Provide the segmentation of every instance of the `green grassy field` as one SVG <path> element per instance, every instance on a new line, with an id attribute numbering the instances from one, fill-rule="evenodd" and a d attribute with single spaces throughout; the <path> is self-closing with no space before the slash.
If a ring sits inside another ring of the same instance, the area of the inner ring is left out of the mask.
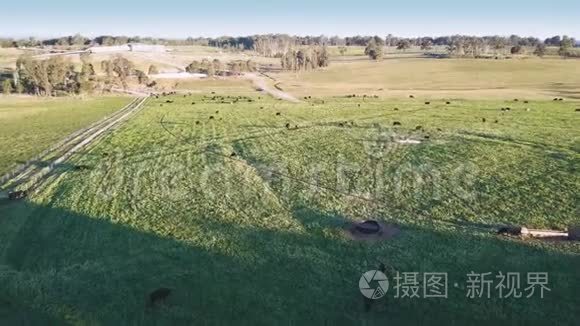
<path id="1" fill-rule="evenodd" d="M 78 325 L 241 324 L 256 325 L 391 324 L 468 324 L 577 325 L 580 259 L 580 245 L 576 242 L 547 242 L 500 237 L 491 232 L 494 225 L 518 223 L 529 227 L 562 229 L 578 220 L 579 115 L 573 102 L 452 100 L 449 105 L 437 100 L 426 106 L 423 99 L 315 98 L 294 104 L 251 95 L 252 102 L 207 97 L 200 95 L 153 98 L 144 111 L 92 148 L 74 157 L 73 162 L 91 167 L 88 171 L 62 171 L 39 194 L 22 202 L 0 203 L 0 307 L 12 311 L 5 319 L 16 320 L 24 312 Z M 403 272 L 447 272 L 449 276 L 449 299 L 394 299 L 393 288 L 366 313 L 357 284 L 362 273 L 376 268 L 381 261 Z M 499 299 L 492 291 L 492 299 L 466 299 L 466 275 L 471 272 L 522 272 L 522 290 L 527 272 L 549 272 L 549 292 L 543 297 Z M 388 241 L 372 243 L 355 242 L 347 238 L 342 229 L 349 222 L 372 218 L 398 225 L 402 234 Z M 162 286 L 174 289 L 164 306 L 145 309 L 147 293 Z M 422 142 L 413 146 L 396 142 L 407 137 Z M 499 111 L 509 105 L 510 112 Z"/>
<path id="2" fill-rule="evenodd" d="M 194 79 L 172 80 L 158 80 L 156 87 L 159 91 L 168 90 L 166 91 L 178 90 L 182 92 L 200 93 L 204 94 L 213 91 L 224 93 L 231 95 L 238 95 L 240 94 L 245 95 L 254 90 L 254 88 L 249 80 L 240 78 L 231 78 L 227 79 Z"/>
<path id="3" fill-rule="evenodd" d="M 350 62 L 335 62 L 323 71 L 299 73 L 283 73 L 276 76 L 283 82 L 282 87 L 293 94 L 304 95 L 342 95 L 354 93 L 362 93 L 393 97 L 405 97 L 411 94 L 433 98 L 450 98 L 493 99 L 502 100 L 507 98 L 522 97 L 548 100 L 555 96 L 580 100 L 580 60 L 542 59 L 535 58 L 502 60 L 458 59 L 395 58 L 377 62 L 366 60 Z"/>
<path id="4" fill-rule="evenodd" d="M 12 97 L 0 96 L 0 156 L 0 174 L 6 173 L 9 169 L 41 152 L 69 134 L 119 109 L 130 101 L 128 97 L 77 98 L 58 98 Z"/>
<path id="5" fill-rule="evenodd" d="M 406 50 L 399 50 L 395 47 L 387 46 L 389 47 L 383 47 L 383 53 L 386 58 L 396 55 L 401 56 L 407 56 L 412 54 L 417 55 L 421 55 L 426 53 L 424 52 L 437 53 L 445 53 L 445 46 L 434 46 L 430 51 L 421 50 L 419 46 L 413 46 Z M 361 56 L 366 57 L 364 51 L 366 47 L 364 46 L 346 46 L 346 51 L 342 55 L 339 50 L 340 46 L 328 46 L 328 50 L 330 55 L 332 59 L 336 60 L 340 60 L 341 57 L 352 57 Z"/>

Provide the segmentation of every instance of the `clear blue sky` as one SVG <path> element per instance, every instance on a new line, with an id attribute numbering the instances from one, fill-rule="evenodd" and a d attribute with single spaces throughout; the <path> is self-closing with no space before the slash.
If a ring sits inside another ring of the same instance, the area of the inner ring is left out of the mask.
<path id="1" fill-rule="evenodd" d="M 134 36 L 176 37 L 229 35 L 234 36 L 268 33 L 284 33 L 300 35 L 377 35 L 384 36 L 390 33 L 400 36 L 430 36 L 456 34 L 483 35 L 501 35 L 518 34 L 522 36 L 536 36 L 542 38 L 558 34 L 566 34 L 580 39 L 580 0 L 398 0 L 394 1 L 380 0 L 333 0 L 294 0 L 290 1 L 262 0 L 207 0 L 203 1 L 181 0 L 130 1 L 116 0 L 23 0 L 19 1 L 4 1 L 0 6 L 0 36 L 21 37 L 25 36 L 46 37 L 70 35 L 78 32 L 89 37 L 106 34 Z"/>

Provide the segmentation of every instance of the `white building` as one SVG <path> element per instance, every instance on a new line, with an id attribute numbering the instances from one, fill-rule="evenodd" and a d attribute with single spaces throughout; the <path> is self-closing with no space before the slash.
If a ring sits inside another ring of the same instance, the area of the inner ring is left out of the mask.
<path id="1" fill-rule="evenodd" d="M 128 45 L 118 45 L 114 46 L 93 46 L 87 49 L 87 51 L 91 53 L 95 53 L 124 52 L 128 52 L 130 49 Z"/>
<path id="2" fill-rule="evenodd" d="M 126 52 L 151 52 L 160 53 L 167 52 L 167 48 L 163 45 L 155 45 L 135 43 L 128 44 L 111 46 L 93 46 L 87 49 L 88 52 L 93 53 L 103 53 Z"/>
<path id="3" fill-rule="evenodd" d="M 167 48 L 163 45 L 152 45 L 148 44 L 130 43 L 132 44 L 128 44 L 128 46 L 130 50 L 128 51 L 139 52 L 156 52 L 158 53 L 167 52 Z"/>
<path id="4" fill-rule="evenodd" d="M 173 72 L 171 73 L 165 73 L 155 74 L 149 75 L 149 78 L 154 79 L 195 79 L 206 78 L 207 74 L 198 73 L 178 72 Z"/>

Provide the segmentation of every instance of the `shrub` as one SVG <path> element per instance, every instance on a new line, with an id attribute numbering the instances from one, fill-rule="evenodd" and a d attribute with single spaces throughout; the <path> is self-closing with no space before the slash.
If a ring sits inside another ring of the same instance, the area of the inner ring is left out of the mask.
<path id="1" fill-rule="evenodd" d="M 510 49 L 510 53 L 513 54 L 519 54 L 523 52 L 523 50 L 522 46 L 518 45 L 515 46 L 514 46 Z"/>
<path id="2" fill-rule="evenodd" d="M 13 89 L 11 81 L 9 79 L 5 79 L 2 83 L 2 90 L 5 95 L 8 95 L 12 93 Z"/>
<path id="3" fill-rule="evenodd" d="M 159 72 L 158 68 L 154 65 L 150 65 L 148 71 L 148 75 L 157 74 L 159 74 Z"/>

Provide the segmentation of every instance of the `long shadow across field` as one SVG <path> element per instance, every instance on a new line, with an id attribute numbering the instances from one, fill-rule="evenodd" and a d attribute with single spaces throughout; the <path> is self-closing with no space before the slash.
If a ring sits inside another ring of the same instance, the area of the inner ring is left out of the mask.
<path id="1" fill-rule="evenodd" d="M 301 231 L 234 224 L 210 213 L 197 221 L 192 231 L 197 237 L 164 236 L 115 222 L 114 216 L 89 216 L 50 206 L 41 206 L 24 201 L 0 203 L 0 324 L 20 318 L 22 325 L 51 324 L 50 318 L 60 319 L 58 323 L 118 325 L 204 325 L 243 324 L 260 325 L 413 324 L 450 325 L 505 323 L 525 325 L 557 324 L 572 325 L 577 322 L 580 260 L 579 256 L 480 233 L 446 229 L 435 230 L 419 226 L 401 225 L 402 233 L 398 238 L 383 243 L 363 243 L 350 241 L 340 235 L 348 219 L 334 212 L 321 211 L 304 203 L 294 208 L 292 218 L 301 225 Z M 369 312 L 365 311 L 358 284 L 361 273 L 378 266 L 381 261 L 403 272 L 449 272 L 449 299 L 395 299 L 392 286 L 387 294 L 389 298 L 376 301 Z M 466 299 L 465 275 L 470 272 L 516 272 L 541 271 L 550 273 L 550 291 L 543 300 L 537 295 L 530 299 Z M 164 305 L 146 309 L 147 294 L 158 287 L 168 287 L 174 290 Z M 578 252 L 578 246 L 562 244 L 571 252 Z M 26 320 L 25 314 L 34 313 L 37 317 Z"/>

